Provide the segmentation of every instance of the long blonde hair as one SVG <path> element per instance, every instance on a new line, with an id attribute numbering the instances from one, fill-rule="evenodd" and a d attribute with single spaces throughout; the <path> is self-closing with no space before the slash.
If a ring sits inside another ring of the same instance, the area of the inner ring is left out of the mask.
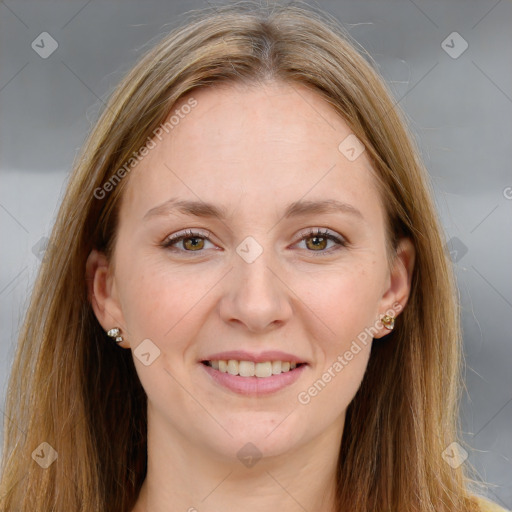
<path id="1" fill-rule="evenodd" d="M 338 466 L 338 509 L 351 511 L 466 512 L 479 509 L 468 487 L 477 485 L 464 465 L 453 469 L 441 456 L 447 445 L 460 440 L 457 409 L 461 387 L 461 345 L 454 279 L 446 255 L 426 173 L 396 105 L 379 76 L 332 17 L 300 3 L 267 6 L 246 2 L 193 12 L 188 23 L 175 29 L 143 57 L 115 90 L 76 161 L 33 292 L 19 340 L 8 388 L 0 497 L 0 509 L 21 512 L 73 511 L 130 512 L 147 472 L 146 396 L 135 370 L 130 350 L 120 350 L 105 334 L 91 310 L 84 274 L 87 256 L 94 247 L 110 255 L 114 246 L 119 200 L 129 175 L 100 199 L 97 193 L 146 142 L 181 97 L 197 88 L 231 82 L 262 83 L 269 79 L 302 84 L 317 92 L 341 115 L 368 150 L 386 204 L 390 246 L 402 235 L 410 236 L 417 252 L 409 302 L 392 333 L 374 344 L 362 385 L 348 408 Z M 30 456 L 45 441 L 59 454 L 57 460 L 44 470 Z"/>

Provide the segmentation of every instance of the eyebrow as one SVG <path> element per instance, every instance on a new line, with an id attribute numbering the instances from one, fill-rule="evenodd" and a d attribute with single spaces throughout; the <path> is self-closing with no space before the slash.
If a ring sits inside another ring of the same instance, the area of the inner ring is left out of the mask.
<path id="1" fill-rule="evenodd" d="M 149 210 L 144 216 L 143 220 L 156 216 L 166 215 L 175 211 L 187 215 L 205 218 L 216 218 L 222 220 L 227 218 L 227 210 L 223 207 L 201 201 L 187 200 L 181 200 L 177 198 L 172 198 Z M 287 206 L 284 213 L 284 218 L 289 218 L 303 215 L 329 213 L 344 213 L 352 215 L 364 221 L 364 217 L 360 211 L 352 205 L 333 199 L 313 201 L 295 201 Z"/>

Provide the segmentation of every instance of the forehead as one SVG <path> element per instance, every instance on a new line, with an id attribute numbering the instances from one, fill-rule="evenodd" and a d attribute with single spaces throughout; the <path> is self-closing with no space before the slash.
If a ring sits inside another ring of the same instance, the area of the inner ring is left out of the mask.
<path id="1" fill-rule="evenodd" d="M 135 208 L 149 207 L 176 196 L 228 205 L 245 199 L 255 201 L 262 207 L 281 200 L 289 203 L 303 198 L 316 199 L 328 193 L 340 200 L 379 202 L 372 169 L 365 152 L 352 162 L 339 149 L 340 143 L 351 134 L 350 127 L 320 95 L 301 85 L 275 82 L 256 86 L 233 84 L 198 89 L 181 99 L 173 108 L 168 118 L 167 130 L 162 132 L 161 140 L 154 138 L 155 145 L 131 173 L 123 201 Z M 190 108 L 183 105 L 195 105 Z"/>

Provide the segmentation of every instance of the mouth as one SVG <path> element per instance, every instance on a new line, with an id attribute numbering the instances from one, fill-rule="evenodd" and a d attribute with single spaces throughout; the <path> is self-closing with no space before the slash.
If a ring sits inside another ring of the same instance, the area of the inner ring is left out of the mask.
<path id="1" fill-rule="evenodd" d="M 290 386 L 297 381 L 308 367 L 308 363 L 303 362 L 280 360 L 254 361 L 229 359 L 200 360 L 200 367 L 204 369 L 210 383 L 240 395 L 258 397 L 278 392 Z"/>
<path id="2" fill-rule="evenodd" d="M 242 360 L 209 360 L 201 361 L 202 364 L 222 373 L 227 373 L 234 376 L 238 376 L 246 378 L 256 377 L 262 379 L 290 372 L 305 365 L 307 363 L 300 363 L 289 361 L 283 361 L 279 360 L 273 361 L 258 362 Z"/>

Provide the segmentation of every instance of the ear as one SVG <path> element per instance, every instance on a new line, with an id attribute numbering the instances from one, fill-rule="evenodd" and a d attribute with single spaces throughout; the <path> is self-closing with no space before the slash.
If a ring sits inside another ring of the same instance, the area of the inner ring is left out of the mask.
<path id="1" fill-rule="evenodd" d="M 86 264 L 86 278 L 88 293 L 88 297 L 96 317 L 105 331 L 117 327 L 121 329 L 121 333 L 126 333 L 124 318 L 117 296 L 114 280 L 108 260 L 104 254 L 96 250 L 92 250 L 88 257 Z M 130 344 L 125 340 L 118 344 L 123 347 L 128 348 Z"/>
<path id="2" fill-rule="evenodd" d="M 379 319 L 385 315 L 393 316 L 396 318 L 405 307 L 409 297 L 415 260 L 415 248 L 412 242 L 409 238 L 402 238 L 399 242 L 396 251 L 395 256 L 388 279 L 386 288 L 381 300 Z M 390 332 L 384 325 L 375 338 L 379 338 L 384 336 Z"/>

